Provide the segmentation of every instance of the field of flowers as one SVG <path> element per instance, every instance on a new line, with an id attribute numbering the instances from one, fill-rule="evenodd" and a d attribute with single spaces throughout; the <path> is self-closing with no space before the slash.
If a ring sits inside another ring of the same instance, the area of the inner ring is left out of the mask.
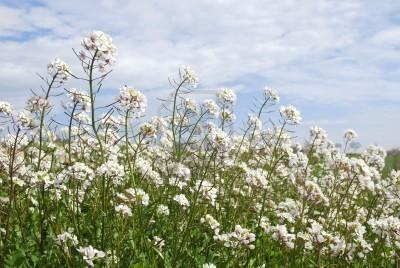
<path id="1" fill-rule="evenodd" d="M 72 70 L 59 58 L 48 65 L 42 88 L 27 101 L 25 112 L 14 112 L 9 102 L 0 102 L 2 133 L 0 151 L 0 267 L 313 267 L 377 267 L 398 265 L 400 255 L 400 172 L 394 170 L 383 176 L 386 151 L 376 146 L 369 146 L 361 155 L 348 154 L 346 146 L 358 136 L 353 130 L 345 131 L 343 148 L 339 149 L 329 140 L 325 131 L 318 127 L 311 128 L 307 144 L 296 143 L 293 132 L 301 120 L 300 112 L 292 105 L 278 106 L 280 99 L 277 91 L 267 88 L 261 92 L 259 106 L 239 132 L 232 132 L 236 94 L 228 88 L 218 89 L 215 99 L 204 100 L 198 105 L 189 94 L 199 81 L 190 67 L 183 67 L 170 81 L 172 96 L 162 102 L 163 115 L 143 120 L 148 100 L 138 89 L 122 85 L 119 95 L 106 106 L 98 107 L 96 100 L 115 60 L 116 48 L 108 35 L 97 31 L 82 40 L 81 51 L 74 50 L 83 70 Z M 61 123 L 55 115 L 55 106 L 61 93 L 70 96 L 61 106 L 65 114 Z M 72 88 L 76 79 L 87 84 L 83 91 Z"/>

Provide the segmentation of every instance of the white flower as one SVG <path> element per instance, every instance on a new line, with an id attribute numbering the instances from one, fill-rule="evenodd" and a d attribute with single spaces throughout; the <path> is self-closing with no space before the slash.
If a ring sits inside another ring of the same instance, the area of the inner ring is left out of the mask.
<path id="1" fill-rule="evenodd" d="M 352 129 L 347 129 L 344 133 L 344 138 L 347 140 L 352 140 L 357 138 L 358 136 L 356 132 Z"/>
<path id="2" fill-rule="evenodd" d="M 255 241 L 255 234 L 250 232 L 250 230 L 242 227 L 239 225 L 237 225 L 236 224 L 234 234 L 235 232 L 236 237 L 240 242 L 242 244 L 249 247 L 250 249 L 254 249 L 255 248 L 253 244 L 252 246 L 251 243 Z"/>
<path id="3" fill-rule="evenodd" d="M 81 43 L 84 49 L 79 54 L 81 59 L 83 60 L 88 57 L 96 56 L 95 61 L 97 59 L 100 71 L 105 71 L 105 66 L 110 65 L 114 63 L 117 50 L 112 41 L 111 37 L 103 32 L 99 31 L 93 31 L 89 36 L 83 39 Z M 87 56 L 87 51 L 88 51 L 91 56 Z"/>
<path id="4" fill-rule="evenodd" d="M 69 96 L 73 104 L 79 104 L 82 106 L 82 110 L 87 111 L 87 108 L 90 107 L 90 98 L 88 94 L 82 91 L 80 91 L 74 88 L 71 88 L 68 92 L 68 96 Z"/>
<path id="5" fill-rule="evenodd" d="M 266 98 L 270 98 L 274 103 L 279 103 L 280 99 L 280 98 L 277 91 L 271 88 L 265 87 L 264 89 L 264 93 L 266 97 Z"/>
<path id="6" fill-rule="evenodd" d="M 304 187 L 303 185 L 299 185 L 298 187 L 298 191 L 301 196 L 304 196 L 305 199 L 308 199 L 313 201 L 316 203 L 321 203 L 327 205 L 329 204 L 329 200 L 324 194 L 318 184 L 311 180 L 306 180 L 304 183 Z"/>
<path id="7" fill-rule="evenodd" d="M 11 116 L 12 112 L 12 108 L 10 103 L 6 102 L 2 102 L 1 100 L 0 105 L 0 113 L 1 113 L 7 116 Z"/>
<path id="8" fill-rule="evenodd" d="M 207 223 L 214 232 L 215 234 L 219 234 L 219 230 L 220 224 L 215 218 L 208 214 L 206 216 L 201 218 L 200 222 L 203 223 Z"/>
<path id="9" fill-rule="evenodd" d="M 193 100 L 189 98 L 185 98 L 184 103 L 184 104 L 188 111 L 195 113 L 199 112 L 198 111 L 198 108 L 196 102 Z"/>
<path id="10" fill-rule="evenodd" d="M 236 116 L 232 111 L 225 109 L 221 114 L 222 119 L 227 122 L 232 122 L 236 120 Z"/>
<path id="11" fill-rule="evenodd" d="M 211 263 L 207 263 L 203 264 L 202 268 L 216 268 L 216 265 Z"/>
<path id="12" fill-rule="evenodd" d="M 236 94 L 231 89 L 227 88 L 220 88 L 217 93 L 217 96 L 222 103 L 227 103 L 231 104 L 235 103 L 236 99 Z"/>
<path id="13" fill-rule="evenodd" d="M 33 118 L 27 113 L 25 112 L 19 112 L 17 116 L 17 122 L 23 127 L 30 128 L 34 126 Z"/>
<path id="14" fill-rule="evenodd" d="M 280 111 L 281 114 L 284 119 L 290 123 L 295 124 L 300 124 L 302 119 L 300 115 L 300 113 L 294 106 L 290 105 L 288 106 L 281 106 Z"/>
<path id="15" fill-rule="evenodd" d="M 70 73 L 70 69 L 68 65 L 60 59 L 54 59 L 53 61 L 48 64 L 47 68 L 49 75 L 50 75 L 56 79 L 60 79 L 60 83 L 61 82 L 68 80 Z"/>
<path id="16" fill-rule="evenodd" d="M 210 201 L 211 204 L 214 205 L 217 197 L 218 191 L 218 189 L 217 188 L 213 186 L 213 184 L 206 180 L 197 180 L 194 187 L 192 191 L 195 192 L 197 192 L 198 191 L 202 198 Z"/>
<path id="17" fill-rule="evenodd" d="M 100 258 L 104 258 L 106 254 L 102 251 L 96 249 L 91 246 L 87 246 L 89 247 L 79 247 L 78 251 L 82 256 L 84 261 L 91 267 L 95 266 L 94 265 L 93 261 Z"/>
<path id="18" fill-rule="evenodd" d="M 259 120 L 258 116 L 251 114 L 249 114 L 248 117 L 248 122 L 249 126 L 254 126 L 255 129 L 261 129 L 262 125 L 262 123 L 260 119 Z"/>
<path id="19" fill-rule="evenodd" d="M 295 248 L 294 247 L 294 241 L 296 237 L 295 235 L 288 232 L 287 229 L 286 225 L 277 225 L 275 226 L 271 226 L 268 231 L 272 233 L 272 239 L 275 240 L 282 242 L 285 246 L 291 249 Z"/>
<path id="20" fill-rule="evenodd" d="M 266 189 L 268 184 L 267 177 L 267 172 L 262 169 L 258 168 L 259 169 L 248 169 L 246 170 L 245 179 L 246 183 L 254 187 L 262 189 Z"/>
<path id="21" fill-rule="evenodd" d="M 191 172 L 190 169 L 181 163 L 173 163 L 175 164 L 171 164 L 171 166 L 173 174 L 179 178 L 180 178 L 187 181 L 189 180 L 191 176 Z"/>
<path id="22" fill-rule="evenodd" d="M 150 123 L 143 123 L 140 127 L 140 131 L 143 136 L 148 137 L 155 137 L 156 135 L 156 126 Z"/>
<path id="23" fill-rule="evenodd" d="M 116 257 L 116 252 L 111 250 L 108 250 L 106 254 L 106 260 L 105 267 L 114 267 L 116 265 L 120 262 L 120 259 L 117 255 Z"/>
<path id="24" fill-rule="evenodd" d="M 177 202 L 179 205 L 183 207 L 183 209 L 186 209 L 190 204 L 188 200 L 185 196 L 184 194 L 178 194 L 180 195 L 175 195 L 173 198 L 173 200 Z"/>
<path id="25" fill-rule="evenodd" d="M 113 178 L 112 182 L 116 185 L 120 184 L 125 175 L 124 166 L 120 165 L 117 161 L 113 159 L 109 159 L 109 160 L 97 168 L 97 174 L 102 175 L 108 176 Z"/>
<path id="26" fill-rule="evenodd" d="M 60 246 L 64 247 L 65 250 L 68 246 L 67 243 L 70 241 L 73 246 L 77 246 L 78 245 L 78 241 L 77 236 L 73 234 L 73 229 L 69 227 L 68 231 L 58 235 L 57 236 L 55 240 L 56 244 L 57 244 Z"/>
<path id="27" fill-rule="evenodd" d="M 120 89 L 120 93 L 118 99 L 118 100 L 121 104 L 122 108 L 127 111 L 131 111 L 134 112 L 135 116 L 138 117 L 142 115 L 144 113 L 147 106 L 147 99 L 145 95 L 143 94 L 138 90 L 134 88 L 126 86 L 124 86 Z"/>
<path id="28" fill-rule="evenodd" d="M 81 184 L 82 190 L 86 190 L 90 185 L 94 177 L 94 173 L 92 169 L 85 164 L 80 162 L 76 162 L 71 166 L 70 166 L 65 170 L 58 174 L 54 182 L 54 184 L 58 186 L 65 185 L 71 180 L 75 180 Z"/>
<path id="29" fill-rule="evenodd" d="M 82 112 L 74 115 L 74 120 L 75 120 L 80 123 L 88 123 L 90 119 L 89 120 L 89 116 L 85 113 Z"/>
<path id="30" fill-rule="evenodd" d="M 157 236 L 154 236 L 153 239 L 153 244 L 160 250 L 162 250 L 165 245 L 165 240 L 164 240 L 161 238 Z"/>
<path id="31" fill-rule="evenodd" d="M 149 205 L 149 195 L 141 189 L 139 188 L 129 188 L 125 190 L 126 195 L 130 203 L 140 204 L 145 207 Z"/>
<path id="32" fill-rule="evenodd" d="M 227 133 L 225 133 L 222 129 L 213 127 L 215 128 L 211 129 L 209 137 L 209 143 L 211 147 L 218 150 L 222 152 L 226 152 L 230 150 L 233 146 L 233 144 L 230 138 Z"/>
<path id="33" fill-rule="evenodd" d="M 203 101 L 203 106 L 210 115 L 215 117 L 218 116 L 219 112 L 219 108 L 217 104 L 216 104 L 214 100 L 208 99 Z"/>
<path id="34" fill-rule="evenodd" d="M 256 246 L 252 244 L 255 240 L 256 237 L 254 233 L 251 233 L 249 229 L 244 228 L 239 225 L 235 225 L 235 229 L 234 232 L 229 233 L 225 234 L 215 234 L 213 238 L 214 238 L 215 241 L 219 241 L 224 242 L 224 246 L 227 247 L 238 248 L 239 246 L 243 246 L 248 248 L 252 250 Z"/>
<path id="35" fill-rule="evenodd" d="M 198 77 L 196 75 L 193 71 L 190 66 L 186 66 L 183 68 L 182 75 L 183 80 L 185 80 L 194 87 L 196 87 L 199 81 Z"/>
<path id="36" fill-rule="evenodd" d="M 119 213 L 124 216 L 132 216 L 132 212 L 130 208 L 126 205 L 124 204 L 120 204 L 116 206 L 115 209 L 116 212 Z"/>
<path id="37" fill-rule="evenodd" d="M 162 215 L 166 215 L 167 217 L 170 213 L 168 206 L 164 205 L 162 205 L 162 204 L 158 206 L 157 209 L 157 214 Z"/>
<path id="38" fill-rule="evenodd" d="M 385 165 L 386 151 L 381 147 L 373 145 L 369 145 L 366 150 L 362 155 L 363 158 L 368 165 L 378 168 L 378 170 L 382 170 L 383 169 Z"/>
<path id="39" fill-rule="evenodd" d="M 27 106 L 26 109 L 31 112 L 40 112 L 44 109 L 48 109 L 50 106 L 49 102 L 44 97 L 38 96 L 34 96 L 30 98 L 29 98 L 27 102 Z"/>
<path id="40" fill-rule="evenodd" d="M 157 131 L 161 131 L 166 129 L 167 128 L 167 124 L 168 124 L 166 120 L 164 118 L 157 116 L 153 116 L 150 121 L 150 123 L 156 127 Z"/>
<path id="41" fill-rule="evenodd" d="M 310 128 L 310 135 L 312 139 L 316 139 L 325 140 L 327 138 L 327 134 L 325 130 L 317 126 L 314 126 Z"/>

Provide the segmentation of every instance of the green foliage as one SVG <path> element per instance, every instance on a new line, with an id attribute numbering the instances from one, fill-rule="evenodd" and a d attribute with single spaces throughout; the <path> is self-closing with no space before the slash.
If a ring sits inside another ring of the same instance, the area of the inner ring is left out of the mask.
<path id="1" fill-rule="evenodd" d="M 384 176 L 387 176 L 391 170 L 400 170 L 400 150 L 398 149 L 392 149 L 387 152 L 387 155 L 385 161 L 385 167 L 383 172 Z"/>

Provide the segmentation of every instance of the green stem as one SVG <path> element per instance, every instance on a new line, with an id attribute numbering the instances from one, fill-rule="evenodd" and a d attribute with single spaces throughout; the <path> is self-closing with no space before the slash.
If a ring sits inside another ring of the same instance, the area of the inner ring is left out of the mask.
<path id="1" fill-rule="evenodd" d="M 187 80 L 187 78 L 186 78 L 184 79 L 183 79 L 176 89 L 174 95 L 172 116 L 172 120 L 171 124 L 172 128 L 174 145 L 174 155 L 176 155 L 177 150 L 175 126 L 175 119 L 176 113 L 177 99 L 179 92 L 180 89 L 184 84 Z"/>
<path id="2" fill-rule="evenodd" d="M 102 143 L 97 131 L 95 117 L 95 100 L 93 84 L 93 72 L 95 59 L 97 55 L 98 51 L 99 50 L 96 50 L 90 63 L 89 70 L 89 87 L 90 91 L 91 109 L 91 124 L 92 128 L 100 147 L 100 151 L 102 155 L 103 153 L 103 148 Z"/>
<path id="3" fill-rule="evenodd" d="M 13 202 L 14 197 L 15 193 L 13 175 L 14 177 L 14 164 L 16 153 L 17 142 L 20 131 L 20 128 L 18 128 L 16 134 L 10 158 L 9 174 L 10 178 L 10 183 L 8 201 L 9 201 L 8 206 L 8 211 L 7 215 L 6 228 L 5 227 L 6 233 L 4 238 L 3 247 L 3 253 L 1 257 L 0 255 L 0 267 L 4 267 L 3 266 L 8 249 L 8 237 L 10 232 L 9 228 L 12 214 Z"/>
<path id="4" fill-rule="evenodd" d="M 73 108 L 69 122 L 68 131 L 68 150 L 69 160 L 69 164 L 72 164 L 71 144 L 72 130 L 72 124 L 75 110 L 77 106 L 77 103 L 75 103 L 73 107 Z"/>

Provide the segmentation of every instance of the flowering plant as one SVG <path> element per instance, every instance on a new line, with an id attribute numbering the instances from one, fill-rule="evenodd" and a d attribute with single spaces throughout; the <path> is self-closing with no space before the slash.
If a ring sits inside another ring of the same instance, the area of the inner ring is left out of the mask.
<path id="1" fill-rule="evenodd" d="M 6 102 L 0 102 L 0 123 L 9 131 L 0 139 L 0 267 L 80 267 L 84 266 L 123 267 L 274 267 L 289 263 L 295 266 L 394 266 L 400 262 L 400 172 L 393 170 L 387 176 L 383 174 L 386 152 L 378 146 L 370 146 L 361 154 L 350 154 L 346 145 L 357 137 L 356 131 L 349 129 L 344 133 L 344 150 L 335 146 L 323 129 L 317 126 L 311 128 L 307 144 L 298 144 L 291 134 L 302 119 L 299 111 L 292 105 L 275 108 L 281 100 L 276 90 L 267 87 L 262 91 L 258 110 L 250 114 L 242 132 L 234 132 L 236 95 L 233 89 L 222 88 L 217 91 L 216 99 L 203 100 L 200 105 L 189 95 L 200 80 L 190 67 L 183 67 L 176 78 L 170 80 L 173 88 L 172 98 L 164 101 L 162 116 L 143 119 L 147 106 L 147 98 L 140 90 L 122 85 L 119 95 L 104 114 L 99 116 L 95 98 L 101 93 L 101 81 L 105 81 L 116 55 L 116 49 L 110 36 L 97 30 L 82 40 L 82 51 L 76 53 L 84 75 L 71 71 L 67 64 L 58 58 L 48 65 L 48 77 L 42 77 L 44 92 L 37 93 L 27 101 L 26 112 L 17 112 Z M 68 101 L 63 103 L 66 123 L 58 122 L 52 116 L 54 100 L 66 85 L 77 79 L 87 82 L 87 91 L 66 87 Z M 268 116 L 272 110 L 278 116 L 274 123 Z"/>

